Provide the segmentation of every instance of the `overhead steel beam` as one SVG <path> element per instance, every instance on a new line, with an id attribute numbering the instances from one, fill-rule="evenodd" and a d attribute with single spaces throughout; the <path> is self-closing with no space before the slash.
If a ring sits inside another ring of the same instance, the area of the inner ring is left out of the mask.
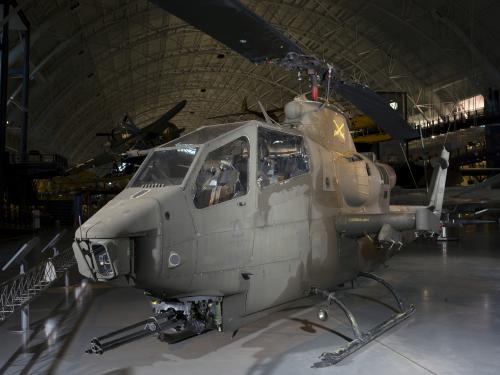
<path id="1" fill-rule="evenodd" d="M 500 74 L 497 67 L 491 62 L 491 59 L 482 52 L 476 47 L 476 43 L 459 27 L 450 19 L 436 10 L 434 9 L 431 13 L 433 18 L 437 21 L 441 23 L 455 34 L 457 37 L 469 51 L 472 57 L 474 57 L 477 64 L 481 66 L 488 77 L 490 82 L 492 81 L 496 84 L 500 84 Z"/>

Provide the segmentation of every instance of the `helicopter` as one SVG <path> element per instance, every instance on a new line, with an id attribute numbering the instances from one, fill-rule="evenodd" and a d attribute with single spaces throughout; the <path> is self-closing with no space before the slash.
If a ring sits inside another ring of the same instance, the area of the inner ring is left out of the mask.
<path id="1" fill-rule="evenodd" d="M 80 274 L 95 281 L 130 285 L 144 290 L 151 299 L 153 315 L 144 321 L 92 339 L 87 352 L 98 354 L 153 333 L 163 342 L 173 335 L 197 335 L 209 330 L 233 330 L 264 313 L 311 294 L 323 295 L 329 303 L 338 305 L 350 320 L 356 338 L 334 353 L 325 353 L 318 367 L 328 366 L 336 363 L 410 316 L 416 309 L 412 306 L 406 307 L 389 284 L 372 273 L 404 244 L 414 239 L 418 233 L 438 232 L 449 154 L 444 148 L 437 162 L 428 206 L 390 206 L 390 193 L 396 182 L 396 175 L 391 167 L 378 161 L 374 154 L 357 152 L 348 127 L 348 118 L 339 108 L 319 96 L 318 74 L 311 70 L 324 68 L 320 61 L 299 54 L 295 45 L 238 1 L 192 1 L 155 1 L 155 3 L 213 36 L 218 30 L 206 30 L 204 22 L 215 13 L 229 18 L 237 26 L 260 28 L 266 41 L 252 45 L 246 42 L 244 50 L 237 41 L 234 48 L 254 61 L 268 61 L 261 56 L 271 56 L 280 66 L 304 69 L 310 74 L 311 96 L 300 95 L 284 106 L 285 121 L 277 123 L 261 108 L 264 121 L 253 120 L 201 127 L 179 138 L 149 150 L 144 161 L 125 189 L 76 230 L 73 248 Z M 362 332 L 353 315 L 332 290 L 338 285 L 354 280 L 358 277 L 369 277 L 387 287 L 396 299 L 399 312 L 368 332 Z M 328 79 L 326 86 L 332 85 L 353 99 L 360 98 L 391 126 L 393 134 L 402 134 L 396 115 L 366 87 Z M 327 309 L 318 311 L 318 319 L 327 319 Z M 275 51 L 266 44 L 269 40 L 278 42 Z M 331 68 L 326 65 L 326 76 L 331 77 Z"/>

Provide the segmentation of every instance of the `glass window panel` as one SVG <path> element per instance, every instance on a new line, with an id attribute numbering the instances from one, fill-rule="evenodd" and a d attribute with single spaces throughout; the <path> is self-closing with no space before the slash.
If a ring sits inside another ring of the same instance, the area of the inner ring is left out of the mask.
<path id="1" fill-rule="evenodd" d="M 195 185 L 194 203 L 197 208 L 203 208 L 230 200 L 246 194 L 248 190 L 248 171 L 249 143 L 246 137 L 241 137 L 236 140 L 225 145 L 209 153 L 206 158 L 197 177 Z"/>
<path id="2" fill-rule="evenodd" d="M 171 141 L 166 144 L 167 147 L 174 146 L 178 144 L 188 144 L 197 145 L 205 143 L 223 134 L 238 128 L 246 123 L 232 123 L 230 124 L 226 124 L 207 126 L 198 129 L 190 133 Z"/>
<path id="3" fill-rule="evenodd" d="M 180 185 L 185 177 L 190 166 L 197 152 L 197 148 L 193 147 L 185 147 L 176 149 L 160 149 L 155 151 L 147 158 L 130 183 L 130 187 L 138 187 L 149 184 L 174 185 Z"/>
<path id="4" fill-rule="evenodd" d="M 263 128 L 259 128 L 258 133 L 258 161 L 257 182 L 260 187 L 276 184 L 287 180 L 291 178 L 309 172 L 309 159 L 305 149 L 302 137 Z"/>

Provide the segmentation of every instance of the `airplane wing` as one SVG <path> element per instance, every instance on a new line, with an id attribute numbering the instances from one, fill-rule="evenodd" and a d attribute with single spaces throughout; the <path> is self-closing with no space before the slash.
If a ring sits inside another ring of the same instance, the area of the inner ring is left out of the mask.
<path id="1" fill-rule="evenodd" d="M 115 156 L 111 153 L 104 152 L 98 155 L 93 158 L 86 161 L 68 169 L 66 171 L 67 174 L 75 174 L 85 170 L 103 165 L 110 163 L 115 161 Z"/>
<path id="2" fill-rule="evenodd" d="M 154 122 L 141 129 L 141 134 L 146 134 L 159 136 L 169 127 L 176 126 L 169 122 L 169 121 L 180 112 L 184 108 L 187 103 L 186 99 L 181 101 L 181 102 L 177 103 L 174 107 L 169 110 Z"/>
<path id="3" fill-rule="evenodd" d="M 129 149 L 140 148 L 147 148 L 152 146 L 151 141 L 156 139 L 162 135 L 166 129 L 172 129 L 172 134 L 179 136 L 184 130 L 177 128 L 174 124 L 169 121 L 183 109 L 187 103 L 187 100 L 182 100 L 160 117 L 152 123 L 138 130 L 138 132 L 131 135 L 125 139 L 114 143 L 112 146 L 113 151 L 118 154 L 127 151 L 123 148 Z"/>
<path id="4" fill-rule="evenodd" d="M 461 207 L 462 209 L 469 208 L 474 211 L 487 206 L 495 207 L 500 206 L 500 173 L 474 186 L 460 186 L 448 187 L 445 189 L 444 206 L 449 207 Z M 423 204 L 427 198 L 428 195 L 425 189 L 400 189 L 396 188 L 391 191 L 391 204 Z"/>

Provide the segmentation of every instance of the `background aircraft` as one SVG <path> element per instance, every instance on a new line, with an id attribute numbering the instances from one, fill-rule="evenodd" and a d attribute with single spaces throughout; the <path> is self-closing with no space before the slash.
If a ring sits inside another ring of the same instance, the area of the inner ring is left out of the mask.
<path id="1" fill-rule="evenodd" d="M 104 144 L 105 151 L 102 153 L 92 158 L 67 170 L 68 174 L 77 173 L 86 169 L 100 166 L 111 163 L 121 163 L 124 157 L 123 154 L 130 155 L 129 151 L 148 149 L 160 144 L 179 137 L 185 129 L 180 129 L 170 121 L 174 117 L 185 107 L 188 101 L 184 100 L 178 103 L 159 118 L 152 123 L 142 128 L 138 128 L 134 123 L 130 117 L 126 114 L 118 127 L 113 128 L 110 132 L 102 133 L 97 133 L 96 136 L 104 136 L 108 138 L 108 142 Z"/>
<path id="2" fill-rule="evenodd" d="M 493 208 L 500 209 L 500 173 L 472 186 L 454 186 L 446 187 L 443 206 L 449 211 L 459 213 L 475 213 L 481 211 L 483 214 L 497 212 Z M 397 187 L 392 190 L 391 201 L 392 204 L 409 204 L 414 205 L 425 204 L 428 200 L 428 193 L 426 189 L 404 189 Z M 487 212 L 483 210 L 490 208 Z"/>

